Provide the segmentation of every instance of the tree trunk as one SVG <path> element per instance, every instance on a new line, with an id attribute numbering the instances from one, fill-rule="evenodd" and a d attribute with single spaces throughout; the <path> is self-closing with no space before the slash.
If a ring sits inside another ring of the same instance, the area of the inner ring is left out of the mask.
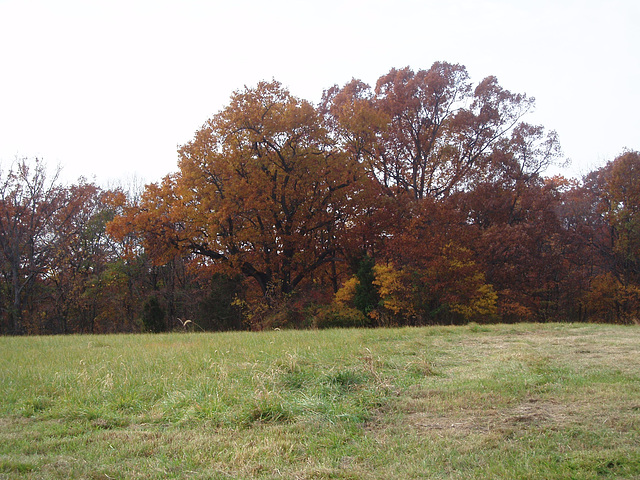
<path id="1" fill-rule="evenodd" d="M 13 335 L 24 335 L 24 326 L 22 320 L 22 306 L 21 297 L 22 287 L 20 283 L 18 267 L 14 264 L 12 267 L 12 275 L 13 299 L 11 315 L 13 322 Z"/>

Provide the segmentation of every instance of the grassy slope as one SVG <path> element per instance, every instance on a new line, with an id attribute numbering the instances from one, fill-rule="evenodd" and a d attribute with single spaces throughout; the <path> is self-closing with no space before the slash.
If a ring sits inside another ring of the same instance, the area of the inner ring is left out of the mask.
<path id="1" fill-rule="evenodd" d="M 0 478 L 405 478 L 640 478 L 640 328 L 590 325 L 525 325 L 505 326 L 370 330 L 296 331 L 249 333 L 0 338 Z"/>

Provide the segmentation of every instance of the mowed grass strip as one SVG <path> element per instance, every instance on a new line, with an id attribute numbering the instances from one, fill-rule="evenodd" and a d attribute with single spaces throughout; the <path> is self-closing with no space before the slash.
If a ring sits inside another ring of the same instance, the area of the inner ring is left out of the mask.
<path id="1" fill-rule="evenodd" d="M 301 479 L 440 478 L 640 478 L 640 328 L 632 326 L 555 324 L 511 325 L 360 330 L 245 332 L 234 333 L 0 338 L 0 478 L 297 478 Z"/>

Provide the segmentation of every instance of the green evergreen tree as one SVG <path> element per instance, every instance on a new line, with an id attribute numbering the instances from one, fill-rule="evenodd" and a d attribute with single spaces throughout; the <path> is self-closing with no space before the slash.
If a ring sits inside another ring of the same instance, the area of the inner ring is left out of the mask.
<path id="1" fill-rule="evenodd" d="M 238 305 L 234 304 L 234 300 L 243 294 L 243 284 L 240 276 L 232 276 L 216 273 L 211 280 L 210 289 L 207 296 L 200 302 L 197 322 L 199 326 L 206 330 L 222 331 L 243 329 L 243 317 L 241 309 Z"/>
<path id="2" fill-rule="evenodd" d="M 166 325 L 165 312 L 156 297 L 152 297 L 147 300 L 143 306 L 142 319 L 143 325 L 146 331 L 157 333 L 165 331 L 167 327 Z"/>
<path id="3" fill-rule="evenodd" d="M 357 269 L 356 276 L 358 283 L 355 290 L 354 301 L 354 306 L 367 315 L 378 306 L 380 299 L 378 291 L 374 283 L 375 278 L 374 273 L 375 260 L 366 254 L 360 261 Z"/>

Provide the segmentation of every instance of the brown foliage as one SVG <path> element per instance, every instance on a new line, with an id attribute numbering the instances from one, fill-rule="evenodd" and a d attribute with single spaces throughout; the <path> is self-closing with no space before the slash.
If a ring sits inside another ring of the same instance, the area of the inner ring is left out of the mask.
<path id="1" fill-rule="evenodd" d="M 411 324 L 570 319 L 629 322 L 638 317 L 640 282 L 640 153 L 629 150 L 580 181 L 542 177 L 548 166 L 562 162 L 557 133 L 520 121 L 533 105 L 533 98 L 505 90 L 493 76 L 473 85 L 464 66 L 437 61 L 428 70 L 394 69 L 380 77 L 373 88 L 357 79 L 325 91 L 319 106 L 294 96 L 275 80 L 234 92 L 228 105 L 204 123 L 191 140 L 179 149 L 179 170 L 134 196 L 83 182 L 65 188 L 47 176 L 42 162 L 19 162 L 0 176 L 1 333 L 138 331 L 142 306 L 152 301 L 167 316 L 168 328 L 176 327 L 181 317 L 208 329 Z"/>

